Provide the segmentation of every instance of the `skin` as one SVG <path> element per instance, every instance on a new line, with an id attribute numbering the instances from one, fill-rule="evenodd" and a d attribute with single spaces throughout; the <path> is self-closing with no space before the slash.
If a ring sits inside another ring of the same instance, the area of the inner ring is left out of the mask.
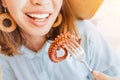
<path id="1" fill-rule="evenodd" d="M 8 10 L 10 14 L 16 22 L 21 29 L 21 33 L 22 32 L 25 34 L 26 38 L 26 46 L 32 50 L 35 51 L 37 51 L 42 48 L 42 47 L 45 42 L 46 41 L 45 36 L 49 31 L 57 17 L 58 14 L 61 8 L 63 1 L 64 0 L 16 0 L 18 1 L 14 0 L 2 0 L 3 6 Z M 26 13 L 39 14 L 43 13 L 47 13 L 50 14 L 49 17 L 49 19 L 41 20 L 42 19 L 38 20 L 31 20 L 26 14 Z M 93 70 L 93 73 L 92 73 L 95 78 L 95 80 L 118 80 L 116 79 L 99 72 L 94 72 Z"/>
<path id="2" fill-rule="evenodd" d="M 92 73 L 94 77 L 94 80 L 120 80 L 120 79 L 106 75 L 106 74 L 96 71 L 93 71 Z"/>
<path id="3" fill-rule="evenodd" d="M 61 8 L 63 0 L 16 0 L 18 1 L 14 0 L 3 0 L 3 6 L 8 9 L 9 12 L 13 18 L 19 26 L 21 29 L 21 30 L 25 35 L 27 37 L 26 42 L 26 46 L 31 49 L 35 51 L 37 51 L 41 48 L 42 48 L 43 45 L 45 41 L 45 36 L 49 31 L 53 24 L 56 19 L 57 16 Z M 43 20 L 45 21 L 37 20 L 32 20 L 25 14 L 30 14 L 28 13 L 35 14 L 39 14 L 43 13 L 46 14 L 44 13 L 50 14 L 48 18 L 50 19 Z M 30 43 L 32 44 L 29 44 Z"/>

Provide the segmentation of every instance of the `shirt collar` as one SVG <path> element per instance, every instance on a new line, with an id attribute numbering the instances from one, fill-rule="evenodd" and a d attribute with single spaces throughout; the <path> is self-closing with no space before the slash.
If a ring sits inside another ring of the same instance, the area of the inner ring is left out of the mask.
<path id="1" fill-rule="evenodd" d="M 28 48 L 24 45 L 23 44 L 20 48 L 20 52 L 25 56 L 31 59 L 32 59 L 36 57 L 40 57 L 41 58 L 43 54 L 49 53 L 48 52 L 48 51 L 51 41 L 45 41 L 47 42 L 43 45 L 42 49 L 41 49 L 36 52 L 33 51 Z"/>

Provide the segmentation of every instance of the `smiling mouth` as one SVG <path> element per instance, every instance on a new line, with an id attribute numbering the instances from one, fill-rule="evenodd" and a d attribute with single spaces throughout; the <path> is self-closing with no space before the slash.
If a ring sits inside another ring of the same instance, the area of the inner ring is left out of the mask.
<path id="1" fill-rule="evenodd" d="M 33 20 L 38 22 L 42 22 L 46 20 L 50 15 L 49 13 L 36 14 L 34 13 L 26 13 L 27 16 Z"/>

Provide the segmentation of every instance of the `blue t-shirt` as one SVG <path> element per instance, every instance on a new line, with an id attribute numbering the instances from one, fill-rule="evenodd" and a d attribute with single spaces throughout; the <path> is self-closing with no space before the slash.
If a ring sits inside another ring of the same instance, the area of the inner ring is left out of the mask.
<path id="1" fill-rule="evenodd" d="M 0 67 L 2 70 L 2 75 L 3 73 L 2 80 L 90 80 L 91 76 L 92 77 L 89 71 L 85 65 L 79 61 L 68 57 L 64 60 L 62 62 L 56 63 L 52 62 L 49 58 L 48 53 L 48 49 L 51 43 L 50 41 L 47 41 L 44 45 L 42 49 L 41 49 L 37 52 L 32 51 L 26 47 L 24 45 L 20 47 L 20 51 L 24 54 L 20 55 L 18 55 L 11 57 L 10 57 L 0 54 Z M 108 45 L 107 43 L 100 34 L 97 29 L 93 24 L 86 20 L 84 21 L 79 21 L 76 23 L 78 27 L 78 29 L 80 33 L 82 38 L 82 42 L 81 44 L 84 50 L 85 50 L 86 56 L 85 60 L 90 66 L 93 70 L 96 70 L 104 73 L 111 76 L 120 76 L 120 69 L 118 69 L 120 64 L 120 63 L 111 49 Z"/>

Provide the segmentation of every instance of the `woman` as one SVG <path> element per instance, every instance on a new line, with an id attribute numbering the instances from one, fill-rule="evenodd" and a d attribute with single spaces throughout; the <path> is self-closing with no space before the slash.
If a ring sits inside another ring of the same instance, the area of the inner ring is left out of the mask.
<path id="1" fill-rule="evenodd" d="M 69 1 L 67 0 L 13 0 L 0 0 L 2 2 L 1 4 L 2 8 L 0 18 L 1 16 L 0 33 L 0 41 L 1 49 L 0 62 L 0 66 L 2 70 L 2 80 L 87 80 L 91 78 L 92 80 L 92 76 L 88 69 L 80 62 L 69 58 L 68 57 L 64 60 L 58 63 L 55 63 L 50 60 L 48 56 L 48 49 L 50 45 L 52 40 L 58 35 L 63 32 L 67 32 L 68 31 L 75 34 L 76 36 L 80 36 L 79 35 L 78 33 L 80 33 L 82 41 L 82 46 L 84 49 L 86 53 L 86 60 L 92 69 L 97 70 L 106 74 L 104 74 L 94 71 L 92 73 L 95 79 L 96 80 L 118 80 L 113 77 L 117 77 L 119 76 L 119 72 L 115 71 L 118 70 L 118 64 L 116 67 L 116 64 L 112 64 L 115 60 L 111 51 L 106 43 L 99 34 L 93 26 L 92 24 L 86 21 L 79 21 L 76 23 L 78 27 L 76 27 L 75 27 L 74 23 L 75 19 L 73 14 L 69 5 Z M 56 17 L 61 14 L 62 14 L 62 21 L 57 21 L 61 17 Z M 56 21 L 60 23 L 59 25 L 56 25 Z M 107 74 L 108 76 L 104 75 Z M 11 16 L 12 18 L 9 17 Z"/>

